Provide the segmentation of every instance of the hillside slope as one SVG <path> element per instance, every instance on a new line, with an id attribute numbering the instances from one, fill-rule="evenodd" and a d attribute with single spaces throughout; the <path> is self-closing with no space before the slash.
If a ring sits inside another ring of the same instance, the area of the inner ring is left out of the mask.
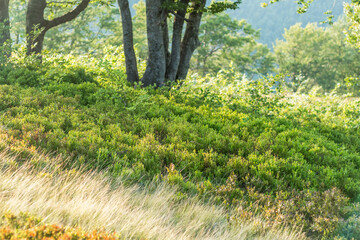
<path id="1" fill-rule="evenodd" d="M 86 169 L 104 171 L 109 179 L 124 178 L 126 182 L 146 184 L 156 179 L 177 186 L 181 198 L 196 196 L 204 201 L 210 199 L 226 208 L 233 221 L 243 221 L 261 215 L 268 226 L 302 226 L 310 237 L 328 237 L 340 230 L 351 214 L 349 207 L 360 198 L 360 100 L 331 96 L 320 97 L 312 96 L 299 96 L 283 93 L 280 88 L 275 92 L 271 86 L 280 79 L 268 79 L 263 82 L 248 81 L 240 76 L 230 77 L 224 72 L 215 77 L 200 78 L 194 75 L 181 85 L 156 90 L 129 87 L 125 80 L 123 54 L 112 52 L 100 61 L 87 56 L 81 59 L 68 56 L 46 56 L 42 66 L 31 63 L 16 61 L 0 68 L 0 120 L 4 133 L 1 137 L 3 149 L 9 146 L 12 151 L 27 148 L 19 154 L 19 161 L 33 156 L 36 148 L 46 152 L 55 152 L 69 158 L 68 165 Z"/>
<path id="2" fill-rule="evenodd" d="M 325 0 L 320 0 L 314 1 L 306 13 L 302 14 L 297 14 L 297 8 L 298 6 L 295 1 L 289 0 L 284 0 L 272 5 L 270 5 L 266 8 L 261 7 L 261 2 L 268 2 L 270 1 L 254 0 L 244 0 L 240 6 L 240 8 L 234 11 L 229 11 L 230 15 L 238 19 L 245 19 L 256 29 L 261 29 L 261 35 L 260 42 L 267 44 L 270 48 L 274 44 L 276 39 L 283 39 L 284 30 L 289 28 L 297 23 L 302 23 L 303 27 L 310 23 L 320 23 L 326 20 L 327 16 L 323 13 L 330 10 L 334 16 L 336 21 L 343 13 L 343 6 L 344 2 L 351 2 L 348 0 L 343 1 Z"/>
<path id="3" fill-rule="evenodd" d="M 145 188 L 137 185 L 129 186 L 120 181 L 112 182 L 99 173 L 93 172 L 82 172 L 74 169 L 70 170 L 62 170 L 63 160 L 61 156 L 53 157 L 39 153 L 20 166 L 16 167 L 19 160 L 11 151 L 7 150 L 0 153 L 0 239 L 42 239 L 46 238 L 65 239 L 179 239 L 285 239 L 305 239 L 304 235 L 295 231 L 272 229 L 262 232 L 261 228 L 264 223 L 259 217 L 246 222 L 230 224 L 225 209 L 209 204 L 204 204 L 193 198 L 181 200 L 176 193 L 176 189 L 162 183 L 150 183 Z"/>

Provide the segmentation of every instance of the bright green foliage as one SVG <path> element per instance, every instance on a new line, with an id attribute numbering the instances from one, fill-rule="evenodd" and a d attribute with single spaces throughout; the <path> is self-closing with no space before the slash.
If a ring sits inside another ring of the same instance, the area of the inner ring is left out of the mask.
<path id="1" fill-rule="evenodd" d="M 242 1 L 240 0 L 225 0 L 223 1 L 211 1 L 202 11 L 207 13 L 214 14 L 220 13 L 230 9 L 234 10 L 238 8 Z M 194 0 L 189 2 L 189 4 L 184 4 L 179 0 L 175 0 L 173 1 L 164 1 L 162 5 L 165 8 L 172 11 L 178 11 L 176 10 L 187 8 L 187 11 L 190 12 L 196 11 L 195 5 L 197 4 L 201 4 L 206 1 L 200 0 Z"/>
<path id="2" fill-rule="evenodd" d="M 110 5 L 98 1 L 91 4 L 76 18 L 72 21 L 59 26 L 48 31 L 45 38 L 44 50 L 54 50 L 62 53 L 85 54 L 95 54 L 102 50 L 104 46 L 121 46 L 122 42 L 122 34 L 119 10 L 114 4 Z M 25 35 L 26 3 L 19 0 L 15 0 L 10 4 L 11 26 L 11 33 L 14 44 L 21 44 L 25 39 Z M 65 13 L 72 9 L 74 5 L 54 2 L 48 5 L 46 12 L 46 18 L 51 19 Z"/>
<path id="3" fill-rule="evenodd" d="M 147 37 L 146 32 L 147 32 L 146 27 L 146 11 L 145 2 L 142 0 L 140 0 L 138 3 L 133 5 L 134 10 L 135 9 L 136 13 L 133 18 L 134 41 L 134 42 L 137 52 L 137 56 L 141 59 L 146 60 L 148 55 Z"/>
<path id="4" fill-rule="evenodd" d="M 360 47 L 360 20 L 359 16 L 360 10 L 360 5 L 356 4 L 346 4 L 345 7 L 345 13 L 347 17 L 347 19 L 350 23 L 350 27 L 349 27 L 348 31 L 346 31 L 347 40 L 352 44 L 359 49 Z"/>
<path id="5" fill-rule="evenodd" d="M 62 53 L 85 54 L 91 54 L 98 53 L 105 46 L 121 46 L 122 42 L 122 34 L 119 10 L 113 6 L 104 5 L 100 3 L 92 3 L 74 20 L 51 30 L 47 33 L 45 41 L 45 49 L 50 50 L 56 50 Z M 56 12 L 64 12 L 68 11 L 67 8 L 61 8 Z"/>
<path id="6" fill-rule="evenodd" d="M 194 58 L 193 68 L 203 74 L 211 73 L 214 74 L 221 70 L 227 71 L 229 68 L 234 67 L 238 71 L 246 74 L 251 77 L 255 75 L 265 75 L 273 70 L 274 58 L 266 46 L 256 42 L 259 36 L 259 32 L 254 29 L 244 20 L 233 20 L 226 12 L 214 15 L 206 14 L 203 18 L 203 22 L 200 28 L 200 39 L 201 45 L 196 51 Z"/>
<path id="7" fill-rule="evenodd" d="M 344 79 L 355 76 L 355 78 L 360 70 L 360 56 L 355 48 L 346 43 L 343 32 L 347 27 L 345 23 L 341 21 L 326 29 L 318 27 L 314 24 L 310 24 L 303 28 L 299 23 L 284 32 L 285 41 L 278 41 L 274 49 L 280 68 L 280 72 L 289 74 L 293 89 L 295 90 L 302 89 L 302 91 L 308 91 L 315 85 L 321 86 L 326 91 L 330 91 L 338 84 L 344 85 Z"/>
<path id="8" fill-rule="evenodd" d="M 11 29 L 10 27 L 11 33 L 11 38 L 14 44 L 17 45 L 23 41 L 25 40 L 25 31 L 26 11 L 26 4 L 21 0 L 13 0 L 9 6 Z"/>
<path id="9" fill-rule="evenodd" d="M 109 176 L 126 176 L 128 180 L 145 182 L 154 178 L 163 179 L 179 186 L 184 194 L 197 194 L 203 197 L 213 197 L 230 208 L 247 209 L 247 215 L 231 213 L 234 221 L 259 213 L 264 214 L 270 225 L 290 223 L 304 226 L 304 230 L 313 236 L 329 236 L 345 216 L 344 207 L 359 198 L 360 190 L 360 103 L 357 99 L 349 100 L 332 97 L 325 98 L 286 96 L 281 93 L 280 77 L 259 81 L 249 81 L 231 69 L 227 72 L 220 72 L 217 76 L 200 78 L 193 76 L 181 85 L 168 89 L 141 89 L 128 86 L 126 80 L 123 54 L 110 48 L 104 58 L 99 61 L 91 58 L 44 56 L 43 66 L 19 61 L 0 68 L 0 123 L 11 137 L 4 140 L 11 142 L 16 139 L 23 143 L 46 151 L 64 154 L 76 165 L 93 169 L 106 170 Z"/>
<path id="10" fill-rule="evenodd" d="M 243 0 L 232 1 L 227 0 L 223 1 L 212 1 L 208 8 L 205 10 L 208 12 L 214 14 L 223 12 L 229 9 L 230 9 L 234 10 L 238 8 L 242 1 Z"/>

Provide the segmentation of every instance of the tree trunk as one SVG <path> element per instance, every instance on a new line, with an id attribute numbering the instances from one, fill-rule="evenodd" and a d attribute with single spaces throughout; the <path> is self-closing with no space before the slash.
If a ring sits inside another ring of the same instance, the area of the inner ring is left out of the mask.
<path id="1" fill-rule="evenodd" d="M 120 8 L 121 16 L 122 20 L 123 38 L 124 50 L 126 65 L 127 80 L 131 83 L 134 83 L 139 81 L 139 77 L 138 73 L 136 55 L 134 50 L 133 35 L 132 19 L 128 0 L 118 0 L 118 4 Z"/>
<path id="2" fill-rule="evenodd" d="M 46 6 L 46 0 L 29 0 L 26 16 L 26 24 L 27 46 L 27 55 L 36 54 L 42 53 L 41 52 L 43 45 L 44 36 L 46 31 L 45 28 L 45 20 L 43 16 Z"/>
<path id="3" fill-rule="evenodd" d="M 180 61 L 181 42 L 184 23 L 186 14 L 187 6 L 189 2 L 189 0 L 181 0 L 180 3 L 184 5 L 183 9 L 177 11 L 174 22 L 173 27 L 172 47 L 171 51 L 170 62 L 167 68 L 166 76 L 167 80 L 171 81 L 175 81 Z"/>
<path id="4" fill-rule="evenodd" d="M 82 0 L 81 3 L 72 10 L 65 14 L 50 21 L 44 19 L 44 12 L 47 4 L 45 0 L 29 0 L 26 16 L 26 23 L 27 45 L 27 55 L 36 54 L 40 54 L 42 50 L 43 46 L 43 42 L 46 32 L 50 29 L 57 26 L 70 21 L 77 17 L 89 4 L 90 0 Z"/>
<path id="5" fill-rule="evenodd" d="M 167 21 L 168 11 L 164 10 L 163 13 L 163 18 L 164 20 L 162 21 L 163 37 L 164 47 L 165 55 L 166 69 L 169 66 L 170 62 L 170 57 L 171 55 L 169 51 L 169 36 L 168 25 Z"/>
<path id="6" fill-rule="evenodd" d="M 190 13 L 189 19 L 181 46 L 180 60 L 179 67 L 177 73 L 177 79 L 185 79 L 188 73 L 191 58 L 195 50 L 200 44 L 199 37 L 198 39 L 200 25 L 203 12 L 201 10 L 206 6 L 206 0 L 202 0 L 196 3 L 194 11 Z"/>
<path id="7" fill-rule="evenodd" d="M 0 0 L 0 53 L 0 57 L 4 56 L 9 57 L 11 53 L 10 29 L 9 12 L 9 0 Z"/>
<path id="8" fill-rule="evenodd" d="M 144 86 L 148 86 L 154 84 L 158 87 L 164 84 L 166 68 L 166 60 L 164 43 L 163 16 L 164 16 L 162 6 L 163 0 L 146 0 L 147 31 L 148 45 L 149 53 L 146 70 L 142 79 Z"/>

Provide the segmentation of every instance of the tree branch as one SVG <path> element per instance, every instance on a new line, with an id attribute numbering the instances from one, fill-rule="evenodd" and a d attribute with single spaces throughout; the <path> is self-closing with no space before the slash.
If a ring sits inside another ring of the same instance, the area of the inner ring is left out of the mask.
<path id="1" fill-rule="evenodd" d="M 85 10 L 88 5 L 90 1 L 91 0 L 82 0 L 82 1 L 77 7 L 65 14 L 52 20 L 47 22 L 46 27 L 48 29 L 55 27 L 62 24 L 70 21 L 74 19 L 84 10 Z"/>
<path id="2" fill-rule="evenodd" d="M 186 21 L 186 22 L 190 22 L 190 19 L 188 19 L 178 14 L 172 10 L 168 10 L 168 12 L 172 14 L 176 17 L 178 17 Z"/>
<path id="3" fill-rule="evenodd" d="M 75 1 L 53 1 L 49 2 L 46 3 L 50 4 L 74 4 L 77 2 Z"/>

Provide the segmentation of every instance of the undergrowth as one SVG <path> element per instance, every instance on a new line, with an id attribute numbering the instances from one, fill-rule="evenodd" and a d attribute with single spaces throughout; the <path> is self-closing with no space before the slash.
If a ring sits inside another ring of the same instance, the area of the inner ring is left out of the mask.
<path id="1" fill-rule="evenodd" d="M 129 183 L 137 182 L 143 184 L 154 179 L 163 180 L 180 188 L 179 196 L 195 196 L 205 200 L 211 198 L 228 208 L 234 221 L 246 219 L 262 214 L 271 225 L 287 226 L 303 226 L 308 235 L 314 238 L 329 238 L 343 229 L 354 210 L 352 204 L 359 200 L 360 186 L 360 100 L 333 96 L 292 95 L 283 91 L 280 77 L 270 77 L 261 81 L 251 81 L 239 75 L 221 72 L 215 77 L 199 77 L 194 75 L 184 82 L 159 89 L 134 87 L 126 84 L 123 58 L 110 53 L 100 61 L 89 56 L 80 60 L 73 57 L 47 55 L 42 66 L 32 62 L 27 62 L 21 58 L 0 67 L 0 123 L 7 136 L 2 138 L 3 146 L 9 146 L 15 151 L 23 145 L 36 147 L 48 152 L 55 152 L 71 158 L 70 163 L 90 169 L 105 170 L 110 178 L 125 177 Z M 19 156 L 26 158 L 32 155 L 31 151 L 22 151 Z"/>
<path id="2" fill-rule="evenodd" d="M 276 239 L 305 239 L 305 235 L 296 229 L 273 227 L 268 227 L 260 216 L 239 222 L 228 219 L 228 212 L 223 207 L 214 205 L 209 202 L 205 204 L 193 197 L 182 199 L 177 195 L 176 189 L 163 182 L 150 182 L 145 188 L 135 184 L 128 186 L 120 179 L 109 179 L 102 173 L 71 168 L 63 169 L 64 161 L 62 156 L 56 156 L 44 155 L 36 151 L 37 155 L 19 165 L 17 156 L 9 149 L 0 153 L 0 239 L 137 239 L 225 239 L 255 239 L 271 240 Z"/>

